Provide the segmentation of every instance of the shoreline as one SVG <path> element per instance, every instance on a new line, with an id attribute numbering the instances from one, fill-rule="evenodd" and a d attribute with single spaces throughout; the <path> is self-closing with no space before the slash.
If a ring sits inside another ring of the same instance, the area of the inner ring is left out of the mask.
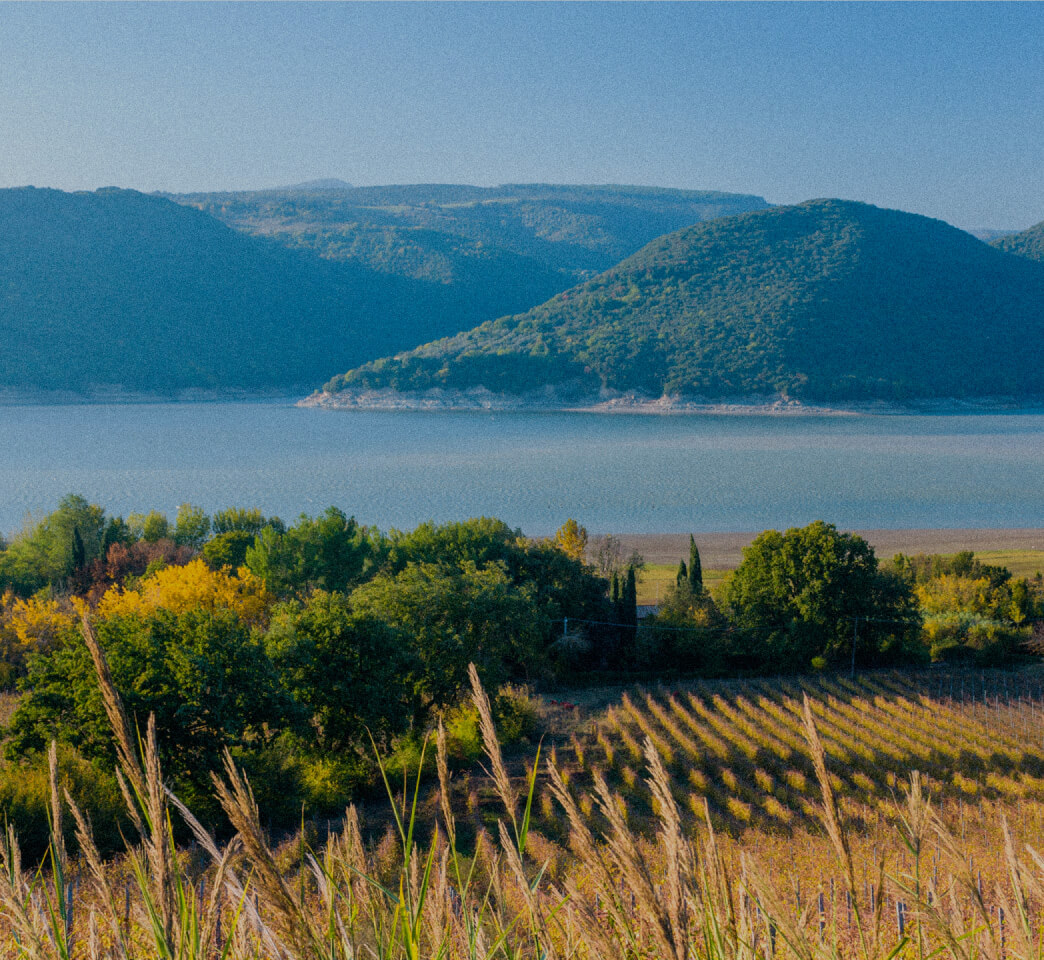
<path id="1" fill-rule="evenodd" d="M 776 396 L 741 396 L 715 399 L 678 396 L 649 397 L 634 393 L 620 394 L 604 391 L 600 396 L 583 398 L 548 389 L 522 396 L 495 394 L 482 387 L 460 392 L 437 389 L 415 393 L 401 393 L 391 390 L 355 391 L 327 394 L 317 391 L 305 397 L 292 390 L 255 391 L 228 389 L 208 390 L 196 389 L 165 393 L 150 393 L 101 388 L 92 392 L 19 390 L 0 388 L 0 408 L 24 406 L 180 405 L 227 404 L 280 404 L 299 408 L 351 412 L 496 413 L 571 413 L 644 416 L 718 416 L 823 417 L 993 415 L 1044 415 L 1044 395 L 1020 400 L 1012 397 L 942 398 L 898 403 L 879 401 L 844 403 L 814 403 Z"/>
<path id="2" fill-rule="evenodd" d="M 519 396 L 493 393 L 482 387 L 463 391 L 436 389 L 415 393 L 403 393 L 392 390 L 343 391 L 337 394 L 316 392 L 298 401 L 297 407 L 352 412 L 481 412 L 625 414 L 651 416 L 691 415 L 820 416 L 834 417 L 985 414 L 1044 414 L 1044 396 L 1020 400 L 1010 397 L 950 398 L 928 399 L 901 404 L 882 401 L 851 403 L 808 403 L 779 396 L 745 396 L 712 400 L 700 397 L 666 396 L 655 398 L 634 393 L 618 394 L 604 392 L 597 398 L 568 397 L 550 389 Z"/>

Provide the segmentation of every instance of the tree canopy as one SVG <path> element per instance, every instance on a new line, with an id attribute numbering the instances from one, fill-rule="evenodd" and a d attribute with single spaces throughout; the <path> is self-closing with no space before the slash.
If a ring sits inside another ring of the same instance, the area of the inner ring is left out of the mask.
<path id="1" fill-rule="evenodd" d="M 919 631 L 919 617 L 911 590 L 902 578 L 880 569 L 871 545 L 858 535 L 839 532 L 833 525 L 818 521 L 801 528 L 761 533 L 743 552 L 743 560 L 721 589 L 721 601 L 740 635 L 734 652 L 743 660 L 777 671 L 807 670 L 814 657 L 835 663 L 849 657 L 858 628 L 857 661 L 862 664 L 880 663 L 897 656 Z"/>

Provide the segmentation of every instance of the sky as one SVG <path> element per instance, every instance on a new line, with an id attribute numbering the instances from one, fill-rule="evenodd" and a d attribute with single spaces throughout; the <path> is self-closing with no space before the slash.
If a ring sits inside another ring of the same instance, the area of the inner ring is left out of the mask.
<path id="1" fill-rule="evenodd" d="M 0 7 L 0 187 L 30 184 L 73 190 L 110 185 L 173 192 L 263 188 L 335 176 L 358 185 L 400 183 L 626 183 L 759 194 L 775 204 L 834 195 L 937 217 L 962 227 L 1021 229 L 1044 219 L 1044 2 L 1021 3 L 724 3 L 409 3 L 3 3 Z"/>

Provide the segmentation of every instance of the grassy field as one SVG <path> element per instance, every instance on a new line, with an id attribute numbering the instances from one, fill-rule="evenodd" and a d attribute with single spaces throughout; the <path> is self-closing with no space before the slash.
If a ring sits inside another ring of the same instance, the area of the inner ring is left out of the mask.
<path id="1" fill-rule="evenodd" d="M 1006 550 L 976 550 L 974 555 L 985 563 L 1006 567 L 1017 578 L 1032 578 L 1044 570 L 1044 550 L 1010 549 Z M 679 556 L 678 560 L 670 563 L 647 563 L 643 569 L 637 588 L 638 604 L 656 605 L 663 596 L 666 589 L 674 583 L 678 568 L 678 563 L 683 557 Z M 712 591 L 739 562 L 737 557 L 734 563 L 715 569 L 703 569 L 704 585 Z M 918 541 L 911 541 L 910 547 L 896 552 L 914 554 L 927 551 L 917 549 Z M 882 558 L 891 560 L 891 554 Z M 940 555 L 950 557 L 953 553 Z M 683 559 L 687 559 L 687 548 Z"/>
<path id="2" fill-rule="evenodd" d="M 1032 578 L 1044 572 L 1044 551 L 1036 550 L 985 550 L 975 552 L 976 557 L 986 563 L 1007 568 L 1015 578 Z"/>
<path id="3" fill-rule="evenodd" d="M 641 573 L 637 586 L 637 604 L 642 605 L 657 605 L 663 597 L 668 587 L 675 583 L 679 564 L 646 564 Z M 704 583 L 707 589 L 712 590 L 722 581 L 729 571 L 725 570 L 705 570 L 703 572 Z"/>

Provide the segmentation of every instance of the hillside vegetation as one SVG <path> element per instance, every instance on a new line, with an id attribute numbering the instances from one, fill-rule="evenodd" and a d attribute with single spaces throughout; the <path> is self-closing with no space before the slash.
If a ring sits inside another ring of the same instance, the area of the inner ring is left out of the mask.
<path id="1" fill-rule="evenodd" d="M 817 200 L 706 222 L 663 236 L 606 272 L 521 315 L 501 318 L 460 335 L 358 368 L 327 383 L 325 392 L 380 389 L 407 391 L 484 387 L 496 393 L 523 394 L 547 386 L 589 397 L 607 390 L 713 398 L 777 394 L 800 399 L 832 401 L 1039 394 L 1039 372 L 1044 354 L 1044 266 L 998 250 L 941 221 L 849 201 Z"/>
<path id="2" fill-rule="evenodd" d="M 467 283 L 482 280 L 490 271 L 506 267 L 521 274 L 519 283 L 574 280 L 609 268 L 656 237 L 695 222 L 768 207 L 761 197 L 715 192 L 620 186 L 568 186 L 536 184 L 487 188 L 462 185 L 420 185 L 292 189 L 272 191 L 171 195 L 171 199 L 202 209 L 240 231 L 273 237 L 288 245 L 311 248 L 332 260 L 353 260 L 382 272 L 447 283 Z"/>
<path id="3" fill-rule="evenodd" d="M 273 191 L 175 195 L 170 199 L 202 209 L 238 231 L 269 238 L 285 246 L 314 253 L 330 261 L 357 264 L 378 273 L 433 285 L 452 307 L 446 320 L 433 321 L 433 332 L 416 338 L 409 346 L 529 308 L 611 266 L 660 235 L 703 220 L 767 207 L 761 197 L 713 192 L 618 186 L 563 186 L 535 184 L 487 188 L 458 185 L 415 185 L 324 189 L 312 186 Z"/>
<path id="4" fill-rule="evenodd" d="M 711 216 L 765 206 L 761 198 L 708 193 L 622 188 L 401 188 L 333 189 L 305 185 L 297 191 L 167 198 L 112 188 L 87 194 L 27 188 L 0 190 L 0 336 L 9 347 L 0 356 L 0 390 L 95 394 L 113 390 L 168 394 L 191 390 L 300 391 L 348 368 L 537 304 L 628 254 L 662 232 Z"/>
<path id="5" fill-rule="evenodd" d="M 159 394 L 191 388 L 256 390 L 293 389 L 389 349 L 400 349 L 452 324 L 447 303 L 430 285 L 377 273 L 355 264 L 335 264 L 233 231 L 205 213 L 133 191 L 109 189 L 87 194 L 27 188 L 0 190 L 0 340 L 0 388 L 88 393 L 108 386 Z"/>
<path id="6" fill-rule="evenodd" d="M 1005 236 L 993 241 L 992 245 L 1001 250 L 1038 261 L 1044 262 L 1044 222 L 1041 222 L 1019 233 Z"/>

